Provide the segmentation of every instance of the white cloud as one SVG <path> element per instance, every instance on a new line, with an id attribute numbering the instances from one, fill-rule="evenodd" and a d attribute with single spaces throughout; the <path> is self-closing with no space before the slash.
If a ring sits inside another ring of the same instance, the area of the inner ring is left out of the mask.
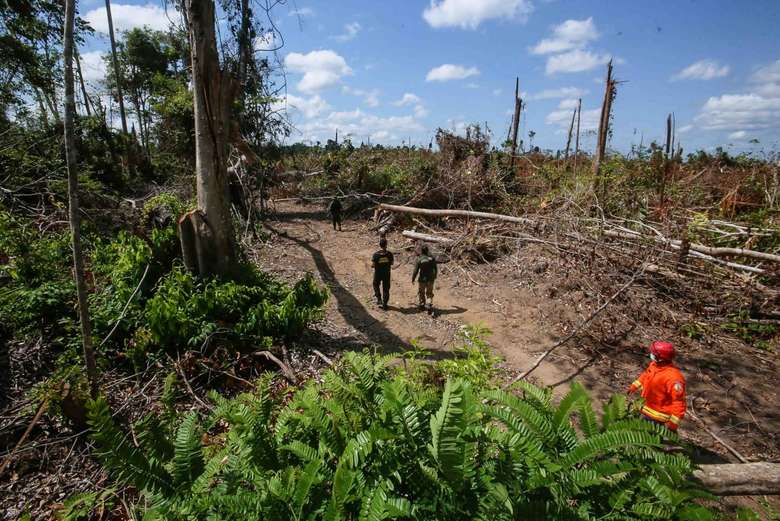
<path id="1" fill-rule="evenodd" d="M 420 97 L 412 93 L 406 93 L 398 100 L 394 102 L 393 101 L 393 105 L 401 107 L 404 106 L 418 104 L 422 101 Z"/>
<path id="2" fill-rule="evenodd" d="M 545 119 L 545 124 L 557 126 L 567 132 L 571 122 L 572 114 L 571 110 L 567 109 L 565 110 L 556 110 L 547 115 Z M 580 119 L 580 126 L 581 130 L 590 130 L 598 128 L 600 120 L 600 109 L 593 109 L 591 110 L 583 110 Z"/>
<path id="3" fill-rule="evenodd" d="M 755 93 L 768 98 L 780 98 L 780 83 L 766 83 L 768 84 L 758 85 L 755 89 Z"/>
<path id="4" fill-rule="evenodd" d="M 414 106 L 414 115 L 418 118 L 424 118 L 430 113 L 425 106 L 422 99 L 418 96 L 412 93 L 406 93 L 399 99 L 392 104 L 399 107 L 410 106 Z"/>
<path id="5" fill-rule="evenodd" d="M 367 106 L 371 107 L 375 107 L 379 105 L 379 89 L 373 89 L 369 91 L 359 89 L 354 89 L 350 87 L 346 86 L 341 89 L 344 93 L 364 98 L 364 102 Z"/>
<path id="6" fill-rule="evenodd" d="M 479 89 L 480 87 L 480 85 L 476 83 L 472 82 L 469 83 L 465 85 L 465 87 L 471 89 Z"/>
<path id="7" fill-rule="evenodd" d="M 312 93 L 335 84 L 339 82 L 343 76 L 352 75 L 352 70 L 347 64 L 343 57 L 331 50 L 316 50 L 306 54 L 296 53 L 291 53 L 286 56 L 284 64 L 290 72 L 303 74 L 302 78 L 297 85 L 298 90 L 307 93 Z"/>
<path id="8" fill-rule="evenodd" d="M 694 129 L 694 125 L 690 124 L 689 125 L 685 125 L 677 129 L 677 133 L 682 134 L 684 134 L 689 132 Z"/>
<path id="9" fill-rule="evenodd" d="M 577 107 L 578 105 L 578 100 L 576 99 L 564 99 L 560 101 L 558 108 L 561 109 L 573 109 Z"/>
<path id="10" fill-rule="evenodd" d="M 750 77 L 750 81 L 756 83 L 780 83 L 780 58 L 778 60 L 766 66 L 757 69 Z"/>
<path id="11" fill-rule="evenodd" d="M 83 77 L 85 82 L 103 81 L 106 77 L 106 65 L 103 59 L 104 52 L 100 51 L 91 51 L 80 54 L 79 56 L 81 63 Z"/>
<path id="12" fill-rule="evenodd" d="M 112 3 L 111 7 L 114 29 L 119 32 L 146 26 L 155 30 L 166 30 L 172 22 L 178 22 L 179 15 L 174 11 L 167 13 L 162 7 L 150 3 L 145 5 L 137 5 Z M 107 34 L 108 30 L 107 16 L 105 6 L 87 12 L 84 18 L 96 31 Z"/>
<path id="13" fill-rule="evenodd" d="M 422 104 L 417 104 L 414 108 L 414 116 L 417 118 L 422 119 L 428 116 L 429 112 L 427 108 Z"/>
<path id="14" fill-rule="evenodd" d="M 730 70 L 729 66 L 725 65 L 720 65 L 717 61 L 708 59 L 698 61 L 690 65 L 671 77 L 672 81 L 685 80 L 709 80 L 727 76 Z"/>
<path id="15" fill-rule="evenodd" d="M 273 31 L 270 31 L 256 37 L 254 43 L 254 50 L 257 52 L 264 52 L 276 50 L 280 46 L 280 42 L 276 35 Z"/>
<path id="16" fill-rule="evenodd" d="M 430 5 L 423 11 L 423 17 L 428 24 L 434 28 L 457 27 L 464 29 L 475 29 L 484 21 L 498 18 L 527 20 L 528 15 L 534 10 L 530 0 L 431 0 Z"/>
<path id="17" fill-rule="evenodd" d="M 354 39 L 361 30 L 362 26 L 357 22 L 349 23 L 344 25 L 344 33 L 333 37 L 335 39 L 343 42 L 348 41 Z"/>
<path id="18" fill-rule="evenodd" d="M 733 140 L 744 140 L 747 136 L 747 132 L 743 130 L 739 130 L 741 131 L 736 131 L 731 133 L 728 135 L 728 139 Z"/>
<path id="19" fill-rule="evenodd" d="M 444 64 L 430 70 L 426 76 L 426 81 L 447 81 L 464 79 L 473 76 L 479 75 L 480 71 L 475 67 L 471 67 L 467 68 L 460 65 L 448 64 Z"/>
<path id="20" fill-rule="evenodd" d="M 530 100 L 538 100 L 564 98 L 578 98 L 583 96 L 589 92 L 587 90 L 574 87 L 561 87 L 563 88 L 551 89 L 546 89 L 536 93 L 525 96 Z"/>
<path id="21" fill-rule="evenodd" d="M 551 75 L 557 73 L 572 73 L 588 71 L 605 64 L 612 58 L 609 54 L 604 54 L 592 52 L 587 50 L 576 49 L 565 53 L 551 56 L 547 59 L 546 68 L 546 74 Z"/>
<path id="22" fill-rule="evenodd" d="M 500 96 L 503 92 L 504 91 L 500 88 L 496 88 L 498 89 L 494 89 L 492 92 L 494 96 Z"/>
<path id="23" fill-rule="evenodd" d="M 580 49 L 590 42 L 597 39 L 600 36 L 591 17 L 584 20 L 567 20 L 553 28 L 553 34 L 551 38 L 544 39 L 531 49 L 532 54 L 548 54 L 564 52 L 574 49 Z"/>
<path id="24" fill-rule="evenodd" d="M 286 107 L 292 111 L 297 111 L 304 115 L 307 119 L 315 117 L 330 108 L 329 104 L 317 94 L 309 98 L 300 97 L 289 93 L 286 97 Z M 285 105 L 284 101 L 279 105 L 283 107 Z"/>
<path id="25" fill-rule="evenodd" d="M 298 16 L 303 17 L 308 16 L 312 16 L 314 13 L 313 9 L 312 9 L 308 7 L 304 7 L 292 10 L 289 12 L 289 16 Z"/>
<path id="26" fill-rule="evenodd" d="M 734 129 L 749 130 L 771 128 L 777 127 L 780 120 L 780 97 L 772 98 L 753 93 L 746 94 L 728 94 L 716 97 L 710 97 L 702 108 L 700 114 L 694 119 L 701 128 L 708 129 L 723 129 L 727 130 Z"/>
<path id="27" fill-rule="evenodd" d="M 338 130 L 340 136 L 353 136 L 357 141 L 366 136 L 372 136 L 372 139 L 387 139 L 396 134 L 406 135 L 412 133 L 422 132 L 425 128 L 412 116 L 400 116 L 382 117 L 367 113 L 358 108 L 351 111 L 335 111 L 322 118 L 306 122 L 298 127 L 305 139 L 318 140 L 322 141 L 331 136 Z"/>

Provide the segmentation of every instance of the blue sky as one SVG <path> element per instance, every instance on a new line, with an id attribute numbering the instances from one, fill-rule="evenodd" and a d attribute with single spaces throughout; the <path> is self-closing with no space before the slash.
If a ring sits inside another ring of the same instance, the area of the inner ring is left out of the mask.
<path id="1" fill-rule="evenodd" d="M 603 94 L 604 63 L 611 57 L 615 62 L 615 76 L 621 81 L 615 106 L 613 148 L 627 152 L 633 144 L 661 139 L 667 114 L 674 111 L 680 138 L 687 151 L 721 145 L 739 150 L 777 150 L 780 124 L 780 7 L 778 0 L 642 2 L 538 0 L 327 1 L 295 0 L 275 8 L 272 16 L 286 43 L 277 56 L 286 65 L 288 113 L 299 131 L 291 140 L 324 140 L 339 130 L 341 136 L 352 134 L 353 141 L 396 143 L 407 140 L 427 146 L 437 127 L 460 130 L 469 122 L 487 123 L 497 143 L 505 138 L 509 122 L 515 76 L 519 76 L 527 107 L 521 126 L 527 143 L 529 129 L 537 132 L 533 143 L 543 148 L 563 148 L 575 98 L 583 97 L 583 127 L 595 127 Z M 118 0 L 113 5 L 115 24 L 120 27 L 163 23 L 158 2 Z M 80 6 L 80 15 L 100 26 L 102 1 L 89 0 Z M 106 47 L 105 37 L 89 42 L 87 62 Z M 274 36 L 256 42 L 260 54 Z M 592 149 L 594 137 L 583 138 L 583 147 Z"/>

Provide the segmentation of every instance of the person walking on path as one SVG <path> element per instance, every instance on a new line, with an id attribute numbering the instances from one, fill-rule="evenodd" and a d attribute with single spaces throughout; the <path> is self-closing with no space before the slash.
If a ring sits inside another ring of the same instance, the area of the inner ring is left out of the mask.
<path id="1" fill-rule="evenodd" d="M 372 265 L 374 270 L 373 287 L 377 305 L 381 306 L 384 310 L 388 310 L 388 305 L 390 289 L 391 271 L 394 261 L 394 257 L 392 253 L 387 250 L 387 239 L 383 237 L 379 241 L 380 250 L 374 253 L 372 259 Z"/>
<path id="2" fill-rule="evenodd" d="M 419 310 L 427 309 L 429 314 L 433 315 L 433 309 L 434 283 L 436 279 L 438 270 L 436 261 L 429 253 L 428 245 L 422 245 L 420 254 L 417 259 L 412 278 L 412 284 L 417 278 L 418 284 Z"/>
<path id="3" fill-rule="evenodd" d="M 329 211 L 332 221 L 334 231 L 336 230 L 338 225 L 338 231 L 342 231 L 342 205 L 338 197 L 334 197 L 329 206 Z"/>

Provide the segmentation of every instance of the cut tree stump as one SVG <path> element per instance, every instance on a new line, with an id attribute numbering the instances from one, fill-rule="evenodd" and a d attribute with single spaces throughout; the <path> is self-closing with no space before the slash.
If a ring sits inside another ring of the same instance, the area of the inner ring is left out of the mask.
<path id="1" fill-rule="evenodd" d="M 757 495 L 780 495 L 780 463 L 762 462 L 752 463 L 722 464 L 702 465 L 692 473 L 694 480 L 711 493 L 720 496 Z"/>

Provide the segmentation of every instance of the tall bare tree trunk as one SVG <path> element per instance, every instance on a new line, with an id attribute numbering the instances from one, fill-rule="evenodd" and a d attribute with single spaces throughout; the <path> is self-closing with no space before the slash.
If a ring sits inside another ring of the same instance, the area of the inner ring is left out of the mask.
<path id="1" fill-rule="evenodd" d="M 580 97 L 578 100 L 576 129 L 575 148 L 574 170 L 574 174 L 576 177 L 577 170 L 577 166 L 579 154 L 580 147 L 579 146 L 580 128 L 581 114 L 581 110 L 582 102 Z"/>
<path id="2" fill-rule="evenodd" d="M 517 150 L 517 143 L 518 131 L 520 119 L 522 102 L 519 93 L 519 77 L 516 78 L 515 99 L 514 111 L 512 123 L 512 127 L 510 168 L 513 168 L 515 157 Z"/>
<path id="3" fill-rule="evenodd" d="M 602 106 L 598 136 L 598 140 L 596 152 L 594 160 L 593 171 L 595 179 L 595 192 L 599 194 L 600 178 L 600 169 L 605 155 L 606 147 L 609 131 L 612 99 L 614 94 L 614 81 L 612 78 L 612 61 L 610 60 L 607 67 L 607 72 L 605 84 L 605 92 Z"/>
<path id="4" fill-rule="evenodd" d="M 568 134 L 566 147 L 565 152 L 565 160 L 568 160 L 570 147 L 571 143 L 575 120 L 577 113 L 577 108 L 573 112 L 569 130 L 568 129 Z"/>
<path id="5" fill-rule="evenodd" d="M 90 101 L 86 90 L 85 83 L 83 77 L 81 65 L 78 51 L 76 47 L 74 47 L 74 58 L 77 68 L 77 72 L 79 79 L 81 91 L 87 116 L 91 116 Z"/>
<path id="6" fill-rule="evenodd" d="M 126 114 L 124 104 L 122 84 L 122 77 L 117 54 L 114 29 L 111 8 L 110 0 L 105 0 L 106 9 L 109 33 L 112 55 L 112 60 L 114 68 L 116 88 L 122 126 L 122 130 L 124 134 L 128 133 Z"/>
<path id="7" fill-rule="evenodd" d="M 65 0 L 65 7 L 64 46 L 63 53 L 65 69 L 64 73 L 65 91 L 64 134 L 68 177 L 69 217 L 71 230 L 74 265 L 74 275 L 76 283 L 79 314 L 85 363 L 92 397 L 96 397 L 98 390 L 98 377 L 94 351 L 92 343 L 90 318 L 89 313 L 80 234 L 80 220 L 78 194 L 78 178 L 76 168 L 76 152 L 74 130 L 75 104 L 73 65 L 74 31 L 75 19 L 75 0 Z"/>
<path id="8" fill-rule="evenodd" d="M 220 68 L 215 29 L 215 6 L 213 0 L 185 0 L 191 48 L 196 148 L 196 181 L 198 209 L 185 215 L 179 222 L 183 254 L 186 266 L 202 275 L 217 275 L 229 278 L 235 274 L 238 263 L 238 249 L 235 240 L 230 210 L 227 165 L 231 129 L 230 110 L 238 90 L 238 81 Z"/>

